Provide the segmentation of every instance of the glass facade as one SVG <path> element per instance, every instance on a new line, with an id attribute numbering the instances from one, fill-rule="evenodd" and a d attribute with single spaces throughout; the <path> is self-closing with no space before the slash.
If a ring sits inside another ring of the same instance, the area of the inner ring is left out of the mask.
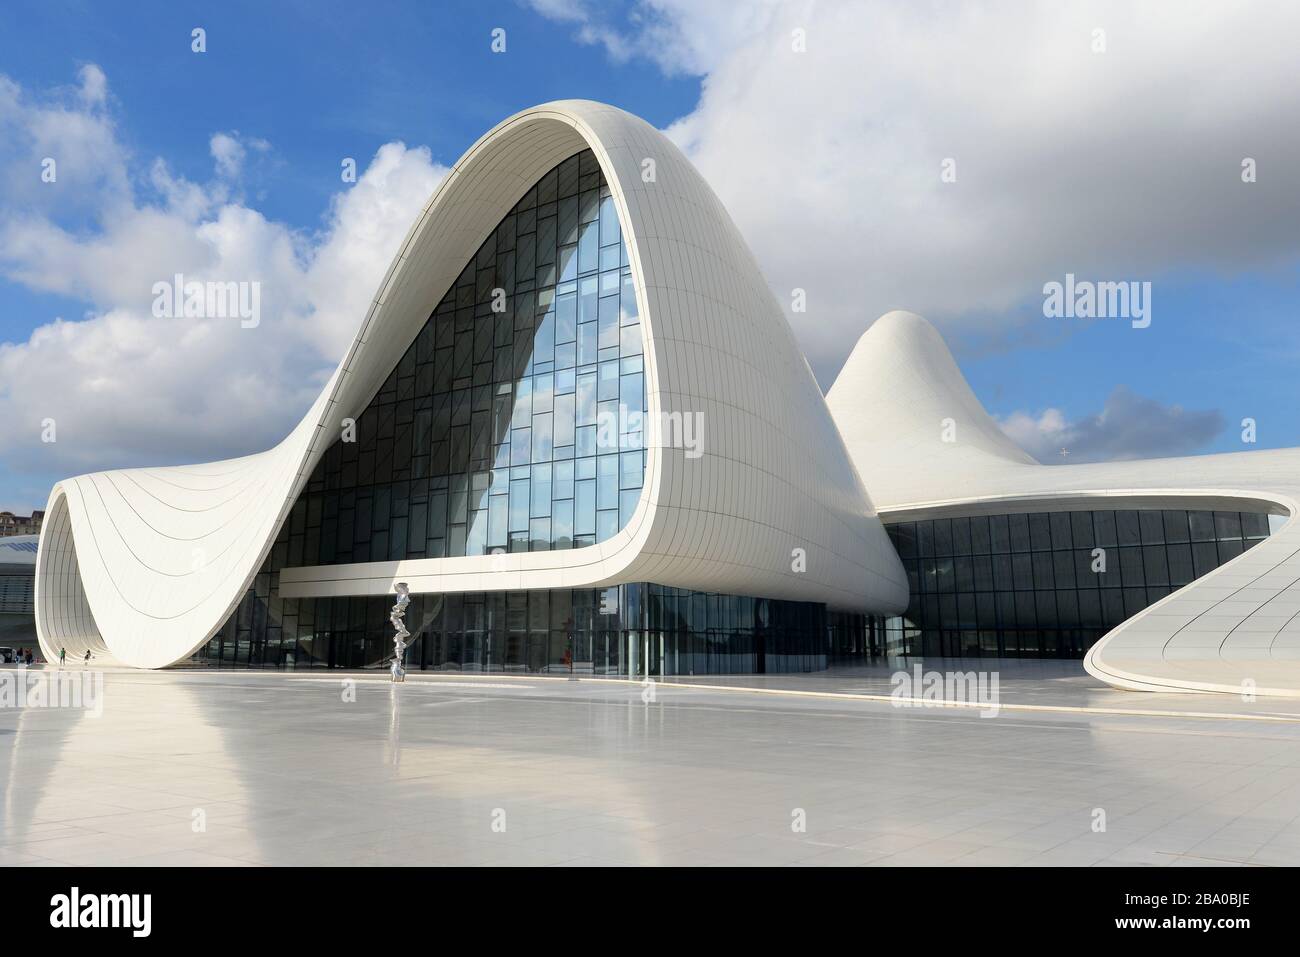
<path id="1" fill-rule="evenodd" d="M 633 285 L 613 200 L 591 151 L 583 151 L 547 173 L 494 230 L 432 313 L 369 406 L 356 420 L 354 441 L 338 441 L 327 451 L 292 511 L 286 566 L 442 557 L 579 547 L 609 538 L 625 524 L 638 502 L 643 482 L 642 425 L 645 407 L 642 335 Z"/>
<path id="2" fill-rule="evenodd" d="M 449 290 L 356 423 L 354 441 L 337 441 L 320 461 L 238 609 L 196 658 L 199 662 L 248 667 L 383 667 L 392 651 L 391 597 L 284 599 L 278 595 L 279 570 L 288 567 L 573 548 L 593 545 L 614 535 L 635 510 L 643 484 L 643 341 L 632 277 L 614 203 L 593 155 L 585 150 L 548 172 L 502 220 Z M 825 668 L 828 654 L 861 654 L 884 628 L 862 616 L 831 613 L 823 605 L 689 592 L 641 582 L 604 589 L 414 595 L 405 620 L 413 636 L 407 663 L 417 669 L 538 673 L 573 670 L 592 674 L 669 675 L 803 671 Z"/>
<path id="3" fill-rule="evenodd" d="M 404 621 L 412 634 L 407 667 L 440 671 L 526 673 L 568 673 L 641 676 L 791 672 L 825 669 L 830 651 L 851 643 L 873 624 L 862 616 L 830 613 L 820 604 L 706 594 L 639 582 L 606 588 L 426 595 L 413 595 Z M 198 657 L 200 662 L 232 666 L 382 668 L 392 653 L 392 628 L 387 619 L 392 597 L 280 599 L 270 593 L 270 573 L 262 573 L 253 591 L 266 590 L 267 597 L 247 596 L 234 616 Z"/>
<path id="4" fill-rule="evenodd" d="M 889 655 L 1044 657 L 1081 657 L 1093 642 L 1134 614 L 1238 555 L 1269 535 L 1269 516 L 1261 513 L 1170 510 L 1100 510 L 945 518 L 885 526 L 908 572 L 911 600 L 905 616 L 887 622 L 886 650 Z"/>

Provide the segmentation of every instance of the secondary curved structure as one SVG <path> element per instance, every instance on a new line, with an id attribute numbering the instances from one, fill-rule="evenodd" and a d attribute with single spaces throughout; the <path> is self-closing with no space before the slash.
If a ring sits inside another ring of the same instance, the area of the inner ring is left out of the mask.
<path id="1" fill-rule="evenodd" d="M 1006 436 L 974 396 L 938 332 L 920 316 L 894 311 L 877 320 L 859 340 L 826 400 L 884 520 L 889 524 L 997 515 L 1086 513 L 1091 510 L 1146 515 L 1181 514 L 1272 515 L 1286 520 L 1271 536 L 1244 539 L 1238 555 L 1179 586 L 1166 570 L 1160 588 L 1169 594 L 1125 618 L 1088 649 L 1083 664 L 1092 675 L 1120 688 L 1156 691 L 1197 691 L 1284 696 L 1300 696 L 1300 522 L 1300 449 L 1287 449 L 1126 462 L 1047 466 L 1037 463 Z M 1095 546 L 1116 544 L 1080 536 L 1097 534 L 1101 525 L 1075 523 L 1071 547 L 1084 560 L 1071 582 L 1097 589 L 1086 564 Z M 1171 538 L 1191 556 L 1196 548 L 1195 523 Z M 1165 548 L 1163 530 L 1157 528 L 1154 550 Z M 1145 528 L 1136 533 L 1133 547 L 1140 552 Z M 1036 544 L 1025 544 L 1026 567 Z M 1057 574 L 1075 575 L 1068 563 Z"/>

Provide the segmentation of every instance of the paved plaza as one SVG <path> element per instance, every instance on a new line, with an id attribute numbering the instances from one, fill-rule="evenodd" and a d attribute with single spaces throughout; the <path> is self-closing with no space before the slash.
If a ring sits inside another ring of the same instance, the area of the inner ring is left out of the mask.
<path id="1" fill-rule="evenodd" d="M 1099 685 L 1074 662 L 1003 663 L 999 712 L 891 704 L 888 668 L 837 669 L 818 675 L 675 679 L 648 690 L 632 682 L 528 676 L 414 675 L 399 687 L 375 673 L 194 671 L 104 672 L 101 710 L 30 707 L 0 710 L 0 865 L 1068 865 L 1280 865 L 1300 862 L 1300 701 L 1124 693 Z"/>

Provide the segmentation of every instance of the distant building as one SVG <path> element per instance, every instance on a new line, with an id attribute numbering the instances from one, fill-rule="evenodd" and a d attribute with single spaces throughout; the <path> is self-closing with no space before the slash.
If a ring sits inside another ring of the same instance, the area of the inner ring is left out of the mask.
<path id="1" fill-rule="evenodd" d="M 15 649 L 36 646 L 37 640 L 34 617 L 34 574 L 39 541 L 35 535 L 7 537 L 0 541 L 0 647 Z"/>
<path id="2" fill-rule="evenodd" d="M 26 517 L 7 511 L 0 511 L 0 537 L 20 535 L 39 535 L 44 517 L 44 510 L 35 510 L 31 515 Z"/>

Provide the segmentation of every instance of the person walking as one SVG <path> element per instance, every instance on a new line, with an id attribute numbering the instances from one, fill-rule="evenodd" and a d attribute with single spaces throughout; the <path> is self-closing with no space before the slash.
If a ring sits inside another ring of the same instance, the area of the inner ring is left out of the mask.
<path id="1" fill-rule="evenodd" d="M 66 648 L 60 646 L 59 655 L 59 665 L 61 669 L 66 661 Z"/>
<path id="2" fill-rule="evenodd" d="M 83 667 L 87 666 L 90 661 L 92 656 L 90 651 L 91 650 L 87 649 L 83 661 Z"/>

